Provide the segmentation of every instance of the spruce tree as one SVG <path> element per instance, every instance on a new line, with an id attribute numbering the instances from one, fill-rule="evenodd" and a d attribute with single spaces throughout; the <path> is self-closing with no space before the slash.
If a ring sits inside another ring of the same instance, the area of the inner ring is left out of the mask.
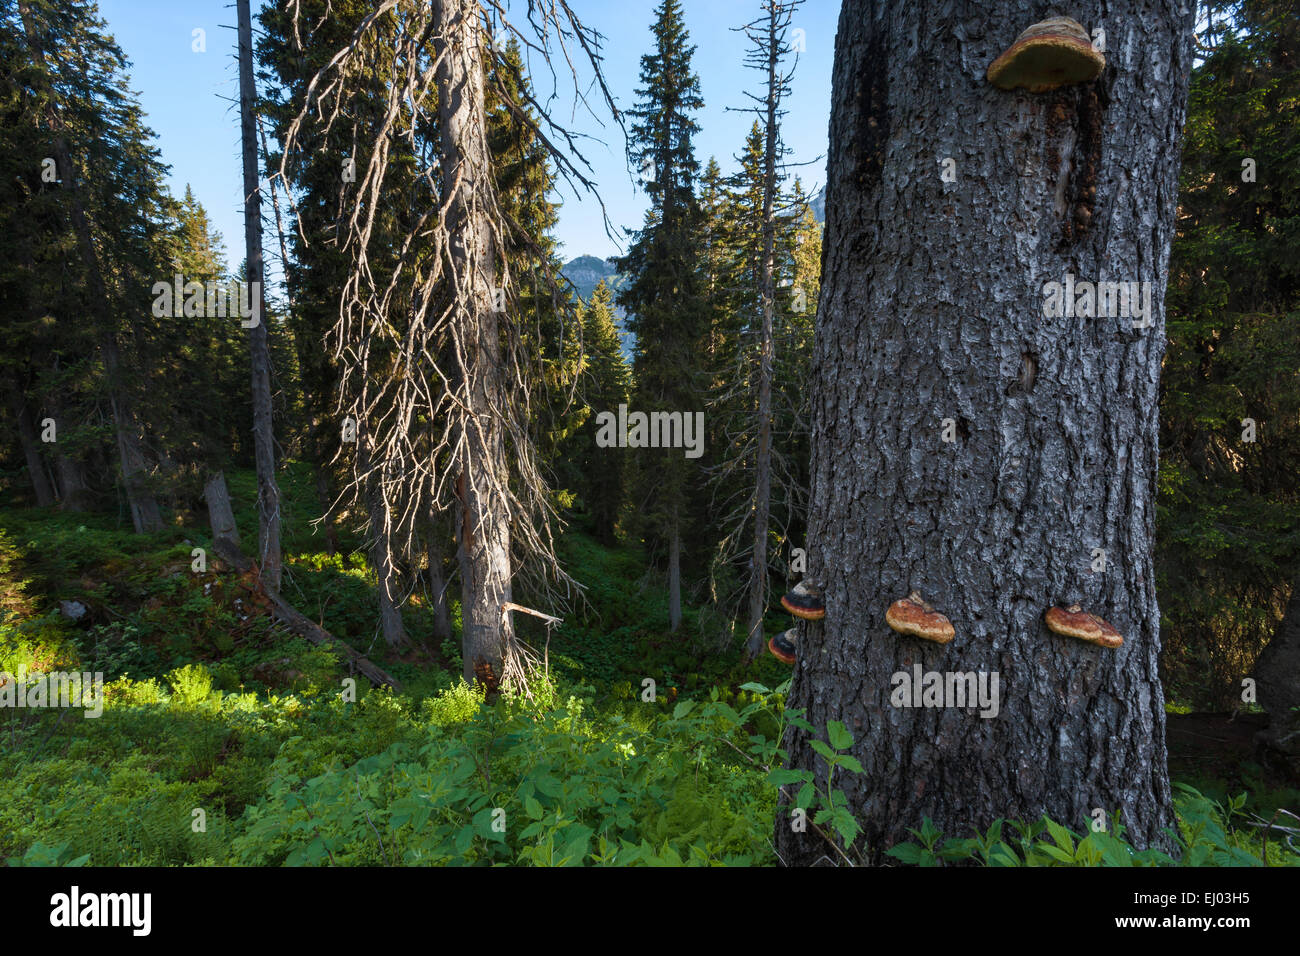
<path id="1" fill-rule="evenodd" d="M 408 642 L 400 607 L 408 588 L 401 566 L 415 560 L 419 536 L 427 531 L 427 521 L 395 521 L 405 477 L 418 463 L 412 459 L 375 455 L 372 428 L 393 411 L 385 400 L 364 413 L 376 384 L 400 374 L 395 353 L 414 307 L 419 280 L 395 284 L 383 294 L 382 334 L 366 334 L 363 347 L 369 350 L 364 375 L 347 354 L 352 343 L 341 342 L 339 320 L 347 301 L 376 291 L 347 272 L 355 254 L 338 242 L 362 209 L 370 216 L 364 253 L 371 276 L 387 276 L 405 256 L 418 275 L 430 255 L 429 244 L 403 240 L 431 193 L 417 175 L 414 149 L 433 149 L 438 129 L 427 115 L 416 125 L 407 106 L 398 109 L 397 124 L 412 135 L 388 136 L 378 132 L 388 113 L 388 81 L 396 54 L 391 42 L 399 24 L 388 15 L 362 35 L 353 70 L 347 116 L 336 125 L 302 124 L 285 167 L 298 198 L 299 228 L 293 230 L 293 257 L 286 270 L 294 301 L 292 323 L 309 427 L 308 441 L 317 465 L 317 493 L 326 517 L 327 542 L 333 547 L 332 518 L 347 511 L 365 514 L 365 529 L 384 638 L 394 648 Z M 275 139 L 283 142 L 306 97 L 310 81 L 351 38 L 371 10 L 365 3 L 328 3 L 320 0 L 290 11 L 265 8 L 260 19 L 265 33 L 260 52 L 268 87 L 264 105 Z M 386 188 L 372 196 L 367 184 L 367 164 L 376 153 L 386 156 Z"/>
<path id="2" fill-rule="evenodd" d="M 235 312 L 227 307 L 223 316 L 206 309 L 194 314 L 172 314 L 154 323 L 149 352 L 153 359 L 143 370 L 142 413 L 146 415 L 165 454 L 163 461 L 170 500 L 177 510 L 195 507 L 201 494 L 209 499 L 209 506 L 228 499 L 223 472 L 237 461 L 251 462 L 247 437 L 252 416 L 246 335 Z M 172 222 L 165 249 L 167 266 L 155 277 L 166 284 L 200 282 L 208 289 L 225 289 L 231 304 L 238 301 L 220 235 L 212 226 L 208 214 L 187 184 L 183 200 L 172 203 Z M 175 382 L 184 382 L 193 395 L 203 395 L 203 401 L 175 402 Z M 239 540 L 223 511 L 222 534 Z"/>
<path id="3" fill-rule="evenodd" d="M 342 282 L 325 340 L 335 357 L 340 411 L 356 420 L 358 431 L 355 463 L 347 487 L 366 500 L 372 523 L 407 561 L 432 513 L 455 510 L 462 599 L 462 653 L 465 677 L 488 685 L 528 686 L 529 655 L 516 639 L 509 614 L 515 571 L 572 585 L 558 565 L 552 534 L 555 506 L 536 456 L 532 396 L 536 393 L 527 333 L 513 305 L 519 302 L 513 231 L 498 196 L 485 86 L 510 97 L 482 6 L 471 0 L 431 5 L 403 2 L 371 10 L 350 8 L 361 20 L 330 48 L 315 45 L 320 57 L 304 65 L 305 36 L 316 28 L 304 5 L 297 5 L 274 26 L 275 41 L 291 90 L 280 116 L 281 143 L 294 178 L 315 164 L 320 173 L 325 239 L 341 251 Z M 333 142 L 352 173 L 331 196 L 328 186 L 330 154 L 317 165 L 318 141 Z M 588 44 L 595 36 L 569 14 L 569 23 Z M 552 150 L 554 160 L 573 174 L 573 164 Z M 535 126 L 525 113 L 506 104 L 513 116 Z M 532 25 L 544 39 L 547 25 Z"/>
<path id="4" fill-rule="evenodd" d="M 684 421 L 703 409 L 698 388 L 702 380 L 701 345 L 706 335 L 706 306 L 698 263 L 702 219 L 694 188 L 699 171 L 692 140 L 699 127 L 693 117 L 703 105 L 698 78 L 690 67 L 693 53 L 679 0 L 661 0 L 653 27 L 654 51 L 642 56 L 637 107 L 628 113 L 632 119 L 630 160 L 642 172 L 651 207 L 627 254 L 617 264 L 629 279 L 617 300 L 629 313 L 628 327 L 638 339 L 634 361 L 636 411 L 679 413 Z M 681 623 L 681 542 L 683 522 L 699 484 L 699 465 L 686 458 L 681 448 L 638 450 L 637 472 L 643 477 L 633 499 L 646 518 L 648 538 L 667 553 L 670 628 L 675 631 Z"/>
<path id="5" fill-rule="evenodd" d="M 151 286 L 162 271 L 169 205 L 160 183 L 164 170 L 126 78 L 126 60 L 90 6 L 77 0 L 24 0 L 0 7 L 1 33 L 26 41 L 6 46 L 8 102 L 21 128 L 12 134 L 29 152 L 6 151 L 17 168 L 6 171 L 7 188 L 14 189 L 14 266 L 33 280 L 24 318 L 34 336 L 33 362 L 21 378 L 36 394 L 20 405 L 22 417 L 34 416 L 33 400 L 61 428 L 51 451 L 65 503 L 84 508 L 91 498 L 90 476 L 116 461 L 135 530 L 152 531 L 162 527 L 153 451 L 159 445 L 142 410 L 142 372 L 150 365 L 157 322 L 150 309 Z M 112 421 L 115 449 L 108 450 L 89 425 L 100 418 Z"/>
<path id="6" fill-rule="evenodd" d="M 1095 81 L 1053 91 L 1080 113 L 1062 124 L 1024 121 L 1041 94 L 1001 90 L 954 63 L 991 64 L 1045 8 L 1016 0 L 967 19 L 957 47 L 947 4 L 930 0 L 844 0 L 839 22 L 833 77 L 824 269 L 813 364 L 809 576 L 825 593 L 825 619 L 801 626 L 788 706 L 804 713 L 782 742 L 792 770 L 808 771 L 821 793 L 832 787 L 845 841 L 789 825 L 798 787 L 780 795 L 773 843 L 785 864 L 806 866 L 830 857 L 874 863 L 928 819 L 937 833 L 982 832 L 998 820 L 1051 818 L 1072 829 L 1113 819 L 1136 850 L 1173 842 L 1153 544 L 1158 448 L 1157 400 L 1165 338 L 1166 262 L 1177 224 L 1177 174 L 1196 11 L 1190 6 L 1083 0 L 1070 11 L 1089 29 L 1105 24 L 1107 68 Z M 1002 675 L 991 708 L 916 706 L 894 677 L 936 671 Z M 1131 282 L 1143 289 L 1139 313 L 1079 294 L 1083 315 L 1062 315 L 1052 301 L 1076 280 Z M 1055 175 L 1029 175 L 1008 148 L 1035 165 L 1069 152 L 1087 142 L 1097 165 L 1065 204 Z M 1075 603 L 1122 634 L 1122 645 L 1102 647 L 1071 636 L 1058 615 Z M 828 778 L 824 727 L 866 772 Z M 960 184 L 918 174 L 950 150 L 956 158 Z M 921 627 L 899 620 L 915 608 Z"/>
<path id="7" fill-rule="evenodd" d="M 506 225 L 505 258 L 514 300 L 506 306 L 519 314 L 525 353 L 535 358 L 530 372 L 536 394 L 531 423 L 540 465 L 550 473 L 559 488 L 572 487 L 579 476 L 559 454 L 559 448 L 578 426 L 574 389 L 581 359 L 581 320 L 571 296 L 559 294 L 556 285 L 562 267 L 552 232 L 558 220 L 558 207 L 551 197 L 557 180 L 548 151 L 537 130 L 538 117 L 529 104 L 531 90 L 518 41 L 511 35 L 503 48 L 488 51 L 490 73 L 485 90 L 489 143 L 498 198 Z"/>
<path id="8" fill-rule="evenodd" d="M 623 357 L 620 338 L 614 317 L 613 295 L 603 279 L 597 286 L 583 312 L 583 361 L 579 384 L 581 402 L 590 422 L 601 412 L 617 412 L 618 406 L 628 401 L 631 384 L 631 373 Z M 580 486 L 586 513 L 591 517 L 594 536 L 604 544 L 613 545 L 624 492 L 625 460 L 597 446 L 590 428 L 575 433 L 574 441 L 565 449 L 573 459 L 581 478 Z"/>

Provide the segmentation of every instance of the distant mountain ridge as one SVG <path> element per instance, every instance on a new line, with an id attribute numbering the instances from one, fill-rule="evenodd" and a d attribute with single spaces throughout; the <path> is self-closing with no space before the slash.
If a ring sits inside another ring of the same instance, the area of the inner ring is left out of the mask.
<path id="1" fill-rule="evenodd" d="M 626 277 L 620 274 L 610 260 L 584 254 L 563 265 L 562 273 L 572 283 L 583 301 L 587 302 L 603 279 L 612 292 L 616 292 L 626 284 Z M 631 365 L 635 346 L 635 336 L 625 328 L 626 312 L 615 304 L 614 313 L 624 359 Z"/>
<path id="2" fill-rule="evenodd" d="M 616 291 L 626 283 L 625 277 L 621 276 L 611 260 L 589 255 L 582 255 L 563 265 L 562 273 L 573 283 L 583 301 L 587 301 L 603 279 L 612 291 Z"/>

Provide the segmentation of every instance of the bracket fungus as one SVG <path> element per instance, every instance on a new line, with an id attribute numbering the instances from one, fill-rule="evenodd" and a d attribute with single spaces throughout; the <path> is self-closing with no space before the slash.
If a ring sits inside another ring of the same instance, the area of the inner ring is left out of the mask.
<path id="1" fill-rule="evenodd" d="M 795 660 L 797 647 L 797 629 L 793 628 L 774 636 L 768 641 L 768 649 L 773 655 L 786 664 L 793 664 Z"/>
<path id="2" fill-rule="evenodd" d="M 1078 603 L 1066 608 L 1052 607 L 1045 613 L 1045 621 L 1049 630 L 1057 634 L 1076 638 L 1105 648 L 1115 648 L 1122 645 L 1123 639 L 1113 626 L 1099 617 L 1083 611 Z"/>
<path id="3" fill-rule="evenodd" d="M 912 591 L 908 598 L 896 601 L 888 608 L 885 618 L 888 625 L 898 633 L 910 635 L 941 644 L 945 644 L 953 640 L 955 633 L 953 626 L 947 617 L 935 611 L 933 607 L 924 601 L 917 591 Z"/>
<path id="4" fill-rule="evenodd" d="M 790 613 L 798 617 L 808 620 L 822 620 L 825 616 L 825 607 L 823 594 L 820 589 L 806 582 L 801 582 L 781 598 L 781 604 Z"/>
<path id="5" fill-rule="evenodd" d="M 1025 86 L 1031 93 L 1041 93 L 1064 86 L 1093 81 L 1105 67 L 1104 56 L 1094 48 L 1084 27 L 1069 17 L 1055 17 L 1036 23 L 1022 32 L 1011 46 L 988 67 L 986 75 L 990 83 L 1004 91 Z"/>

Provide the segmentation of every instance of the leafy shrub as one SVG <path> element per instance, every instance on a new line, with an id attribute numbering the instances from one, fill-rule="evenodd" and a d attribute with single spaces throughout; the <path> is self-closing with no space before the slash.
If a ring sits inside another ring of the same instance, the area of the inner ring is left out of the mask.
<path id="1" fill-rule="evenodd" d="M 206 702 L 212 690 L 212 676 L 202 664 L 190 664 L 172 671 L 167 676 L 172 692 L 173 701 L 184 707 L 194 707 Z"/>
<path id="2" fill-rule="evenodd" d="M 246 812 L 247 830 L 232 841 L 233 862 L 240 864 L 453 864 L 502 862 L 547 865 L 662 863 L 739 864 L 771 860 L 767 842 L 775 795 L 755 785 L 776 751 L 775 742 L 747 733 L 746 721 L 770 703 L 762 700 L 739 712 L 719 701 L 679 704 L 672 715 L 660 716 L 651 731 L 642 731 L 618 717 L 587 718 L 582 702 L 571 695 L 564 706 L 547 710 L 514 699 L 481 706 L 451 734 L 436 725 L 424 746 L 400 743 L 350 766 L 305 779 L 279 765 L 268 798 Z M 470 699 L 455 690 L 439 699 L 469 708 Z"/>
<path id="3" fill-rule="evenodd" d="M 1012 835 L 1004 835 L 1004 821 L 996 820 L 986 833 L 963 839 L 944 837 L 927 818 L 919 829 L 910 830 L 919 842 L 898 844 L 887 851 L 887 855 L 905 863 L 924 866 L 971 862 L 987 866 L 1254 866 L 1273 865 L 1300 866 L 1300 855 L 1275 844 L 1260 851 L 1254 848 L 1263 841 L 1231 829 L 1228 824 L 1247 799 L 1242 794 L 1223 807 L 1187 785 L 1175 784 L 1180 793 L 1175 802 L 1179 833 L 1170 835 L 1178 848 L 1178 859 L 1158 849 L 1135 850 L 1123 837 L 1124 829 L 1117 819 L 1111 822 L 1113 830 L 1092 828 L 1084 837 L 1045 817 L 1033 823 L 1011 822 Z"/>
<path id="4" fill-rule="evenodd" d="M 423 702 L 420 715 L 436 726 L 443 727 L 466 722 L 474 718 L 485 701 L 483 689 L 470 685 L 462 679 L 449 689 Z"/>

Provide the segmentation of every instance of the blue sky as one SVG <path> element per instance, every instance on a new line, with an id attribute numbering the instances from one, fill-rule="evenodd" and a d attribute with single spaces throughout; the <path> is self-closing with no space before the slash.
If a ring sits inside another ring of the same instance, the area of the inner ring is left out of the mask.
<path id="1" fill-rule="evenodd" d="M 242 259 L 241 183 L 235 58 L 234 3 L 226 0 L 99 0 L 100 15 L 131 62 L 130 74 L 165 162 L 171 166 L 170 187 L 179 197 L 188 182 L 223 236 L 231 267 Z M 732 29 L 759 15 L 757 0 L 685 0 L 684 7 L 705 103 L 695 148 L 702 164 L 713 155 L 729 173 L 754 116 L 726 110 L 748 106 L 744 89 L 758 90 L 759 72 L 742 67 L 747 39 Z M 806 51 L 801 54 L 783 129 L 793 162 L 812 162 L 796 171 L 810 188 L 824 183 L 831 68 L 839 0 L 808 0 L 796 13 L 793 26 L 803 30 Z M 556 121 L 602 141 L 582 144 L 618 238 L 623 227 L 639 227 L 646 207 L 645 196 L 631 182 L 625 166 L 623 136 L 604 111 L 596 110 L 603 126 L 575 103 L 572 82 L 560 75 L 549 108 Z M 649 49 L 653 0 L 570 0 L 581 20 L 605 35 L 603 72 L 621 110 L 634 105 L 641 55 Z M 582 254 L 611 255 L 620 250 L 606 234 L 597 201 L 565 190 L 556 234 L 566 259 Z M 542 101 L 552 92 L 549 73 L 538 63 L 534 79 Z M 195 29 L 205 31 L 206 53 L 193 50 Z M 268 260 L 273 259 L 274 236 L 265 236 Z M 580 73 L 585 84 L 591 80 L 590 69 Z M 523 11 L 524 0 L 512 4 Z"/>

